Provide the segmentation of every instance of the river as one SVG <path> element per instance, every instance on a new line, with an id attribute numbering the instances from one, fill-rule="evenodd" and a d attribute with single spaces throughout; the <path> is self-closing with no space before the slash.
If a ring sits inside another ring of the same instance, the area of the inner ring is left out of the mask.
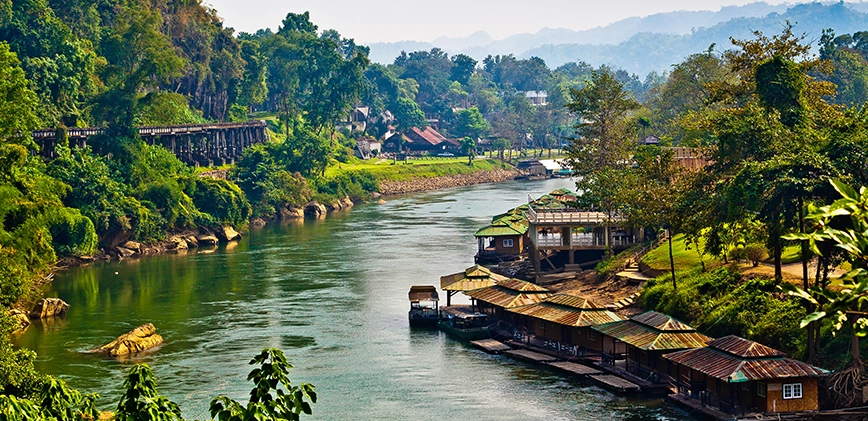
<path id="1" fill-rule="evenodd" d="M 692 419 L 662 400 L 618 397 L 585 382 L 538 367 L 483 353 L 435 331 L 409 329 L 407 292 L 412 284 L 439 284 L 439 276 L 460 271 L 472 264 L 476 246 L 472 232 L 489 222 L 491 216 L 559 187 L 575 187 L 567 180 L 530 181 L 472 186 L 389 198 L 385 204 L 365 204 L 318 221 L 268 226 L 253 232 L 237 244 L 212 250 L 103 263 L 59 272 L 45 295 L 60 297 L 72 305 L 67 317 L 58 323 L 32 325 L 16 342 L 38 352 L 37 368 L 62 378 L 81 391 L 100 393 L 100 407 L 111 410 L 119 400 L 122 381 L 132 362 L 120 362 L 86 352 L 143 323 L 152 322 L 167 342 L 157 351 L 133 361 L 148 363 L 156 372 L 160 392 L 181 405 L 185 419 L 207 419 L 209 400 L 220 393 L 245 402 L 252 384 L 244 381 L 251 368 L 246 362 L 265 347 L 281 348 L 295 367 L 289 375 L 293 382 L 313 382 L 319 395 L 312 420 L 671 420 Z"/>

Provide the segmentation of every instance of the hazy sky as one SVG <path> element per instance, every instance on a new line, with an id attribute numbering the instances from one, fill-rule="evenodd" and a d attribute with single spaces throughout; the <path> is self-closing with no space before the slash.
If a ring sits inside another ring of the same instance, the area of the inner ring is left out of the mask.
<path id="1" fill-rule="evenodd" d="M 483 29 L 497 40 L 517 33 L 535 32 L 544 27 L 578 29 L 585 29 L 603 25 L 632 16 L 644 16 L 656 13 L 677 10 L 718 10 L 721 6 L 746 4 L 757 0 L 294 0 L 290 1 L 272 0 L 203 0 L 216 9 L 227 25 L 239 31 L 253 32 L 264 27 L 276 29 L 287 12 L 303 13 L 310 10 L 312 21 L 322 29 L 337 29 L 344 37 L 352 38 L 361 43 L 408 40 L 431 41 L 440 36 L 465 36 Z M 780 4 L 785 2 L 778 0 L 766 0 L 767 4 Z"/>

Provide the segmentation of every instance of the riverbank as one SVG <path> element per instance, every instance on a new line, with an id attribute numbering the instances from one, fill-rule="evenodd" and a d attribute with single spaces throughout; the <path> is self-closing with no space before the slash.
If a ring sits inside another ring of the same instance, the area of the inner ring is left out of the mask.
<path id="1" fill-rule="evenodd" d="M 383 180 L 379 182 L 380 194 L 385 195 L 389 195 L 428 191 L 456 187 L 488 183 L 502 182 L 514 179 L 519 172 L 513 169 L 494 169 L 489 171 L 478 171 L 473 173 L 448 175 L 426 178 L 413 178 L 409 180 Z"/>

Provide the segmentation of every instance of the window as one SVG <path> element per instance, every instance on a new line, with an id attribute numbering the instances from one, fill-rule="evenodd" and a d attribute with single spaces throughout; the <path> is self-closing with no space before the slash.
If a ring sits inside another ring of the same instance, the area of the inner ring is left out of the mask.
<path id="1" fill-rule="evenodd" d="M 546 325 L 544 320 L 543 322 L 542 319 L 539 323 L 539 328 L 543 330 L 547 329 L 546 328 Z"/>
<path id="2" fill-rule="evenodd" d="M 592 329 L 589 328 L 588 331 L 588 340 L 594 342 L 596 341 L 596 331 Z"/>
<path id="3" fill-rule="evenodd" d="M 512 248 L 513 246 L 513 240 L 511 239 L 504 239 L 503 242 L 503 247 L 508 248 Z"/>
<path id="4" fill-rule="evenodd" d="M 792 384 L 783 384 L 783 399 L 798 399 L 802 398 L 802 383 L 794 383 Z"/>
<path id="5" fill-rule="evenodd" d="M 757 395 L 761 397 L 766 397 L 767 389 L 767 384 L 763 382 L 759 382 L 757 385 Z"/>
<path id="6" fill-rule="evenodd" d="M 749 391 L 749 384 L 750 383 L 744 382 L 742 383 L 741 384 L 741 389 L 744 391 Z"/>

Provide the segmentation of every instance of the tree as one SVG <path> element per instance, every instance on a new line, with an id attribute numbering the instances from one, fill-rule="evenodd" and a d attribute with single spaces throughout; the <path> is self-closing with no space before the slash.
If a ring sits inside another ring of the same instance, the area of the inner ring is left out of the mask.
<path id="1" fill-rule="evenodd" d="M 640 106 L 624 89 L 622 83 L 617 81 L 611 73 L 604 71 L 595 71 L 587 85 L 579 90 L 571 89 L 573 100 L 566 107 L 580 119 L 575 127 L 576 135 L 571 141 L 567 151 L 571 165 L 579 176 L 591 175 L 595 170 L 613 166 L 623 165 L 635 144 L 629 131 L 635 129 L 628 124 L 627 115 Z"/>
<path id="2" fill-rule="evenodd" d="M 450 80 L 458 82 L 463 85 L 467 85 L 476 67 L 477 61 L 470 57 L 464 54 L 459 54 L 451 57 L 452 65 L 450 73 Z"/>
<path id="3" fill-rule="evenodd" d="M 833 181 L 832 185 L 841 197 L 829 206 L 811 207 L 808 216 L 815 226 L 813 232 L 787 235 L 786 239 L 807 241 L 814 254 L 822 254 L 818 244 L 824 242 L 832 242 L 836 247 L 844 250 L 853 269 L 841 277 L 842 288 L 830 289 L 826 287 L 799 288 L 785 283 L 781 287 L 789 293 L 802 299 L 817 309 L 800 323 L 803 328 L 814 322 L 826 319 L 831 320 L 836 332 L 847 326 L 850 330 L 851 345 L 850 349 L 851 363 L 846 369 L 837 372 L 828 380 L 839 406 L 850 406 L 861 401 L 861 389 L 867 378 L 859 347 L 859 339 L 868 333 L 868 320 L 866 316 L 868 308 L 868 243 L 868 188 L 862 187 L 857 191 L 840 181 Z"/>
<path id="4" fill-rule="evenodd" d="M 491 126 L 475 106 L 472 108 L 458 111 L 455 115 L 454 128 L 454 133 L 458 136 L 478 139 L 484 136 L 491 130 Z"/>
<path id="5" fill-rule="evenodd" d="M 159 31 L 163 22 L 159 12 L 140 6 L 123 6 L 114 27 L 103 41 L 101 49 L 108 62 L 102 74 L 108 89 L 95 99 L 94 113 L 101 123 L 107 123 L 110 135 L 135 136 L 133 129 L 134 118 L 140 93 L 147 88 L 156 88 L 158 84 L 166 81 L 171 77 L 180 75 L 184 62 L 177 54 L 169 38 Z"/>
<path id="6" fill-rule="evenodd" d="M 28 82 L 15 54 L 10 51 L 9 44 L 0 41 L 0 144 L 17 143 L 34 149 L 35 145 L 29 133 L 39 125 L 39 121 L 34 111 L 37 107 L 38 100 L 36 94 L 29 89 Z"/>
<path id="7" fill-rule="evenodd" d="M 473 158 L 476 154 L 476 143 L 474 139 L 470 137 L 465 137 L 460 141 L 461 147 L 461 151 L 468 156 L 468 165 L 472 165 Z"/>
<path id="8" fill-rule="evenodd" d="M 288 376 L 289 370 L 293 368 L 287 361 L 283 353 L 276 349 L 265 349 L 257 356 L 252 359 L 249 364 L 260 366 L 251 371 L 248 376 L 248 380 L 253 381 L 254 387 L 250 393 L 250 398 L 246 406 L 226 396 L 218 396 L 211 401 L 210 410 L 211 416 L 218 421 L 227 421 L 234 420 L 249 421 L 266 419 L 271 420 L 299 420 L 302 414 L 312 415 L 312 404 L 316 404 L 317 396 L 313 385 L 305 383 L 293 387 Z"/>

